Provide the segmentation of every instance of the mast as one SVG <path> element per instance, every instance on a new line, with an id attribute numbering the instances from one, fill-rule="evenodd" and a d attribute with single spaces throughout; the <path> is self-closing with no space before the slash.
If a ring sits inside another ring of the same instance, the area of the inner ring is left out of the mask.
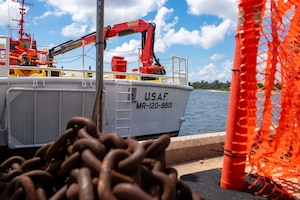
<path id="1" fill-rule="evenodd" d="M 11 0 L 14 2 L 20 3 L 21 5 L 20 9 L 19 7 L 21 18 L 19 20 L 13 19 L 14 21 L 18 21 L 19 23 L 19 29 L 18 33 L 19 35 L 19 39 L 23 39 L 24 34 L 26 37 L 30 37 L 30 35 L 29 34 L 25 34 L 24 31 L 24 23 L 26 23 L 26 20 L 25 22 L 24 17 L 26 13 L 25 11 L 26 11 L 25 5 L 33 6 L 33 4 L 29 3 L 25 3 L 25 0 L 20 1 L 16 0 Z"/>
<path id="2" fill-rule="evenodd" d="M 104 38 L 104 32 L 103 34 L 104 28 L 104 0 L 98 0 L 97 3 L 97 17 L 96 24 L 97 22 L 96 39 L 96 96 L 94 106 L 92 120 L 96 123 L 97 129 L 99 133 L 102 133 L 102 116 L 103 106 L 102 102 L 103 96 L 102 98 L 103 90 L 103 64 Z"/>

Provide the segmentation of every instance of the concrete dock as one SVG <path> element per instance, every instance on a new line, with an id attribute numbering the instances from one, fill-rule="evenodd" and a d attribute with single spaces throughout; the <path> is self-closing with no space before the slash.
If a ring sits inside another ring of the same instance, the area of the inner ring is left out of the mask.
<path id="1" fill-rule="evenodd" d="M 183 136 L 175 137 L 171 138 L 171 142 L 166 151 L 166 161 L 167 165 L 176 165 L 196 161 L 205 160 L 209 158 L 213 158 L 223 156 L 223 149 L 225 138 L 226 132 L 219 132 L 215 133 L 202 134 Z"/>
<path id="2" fill-rule="evenodd" d="M 221 157 L 209 158 L 205 159 L 191 162 L 173 165 L 172 167 L 176 169 L 179 177 L 190 174 L 205 171 L 215 169 L 221 169 L 223 164 L 223 156 Z"/>

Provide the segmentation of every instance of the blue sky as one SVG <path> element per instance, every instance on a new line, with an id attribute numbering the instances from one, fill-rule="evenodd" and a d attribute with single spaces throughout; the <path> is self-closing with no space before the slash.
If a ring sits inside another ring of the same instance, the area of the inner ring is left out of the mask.
<path id="1" fill-rule="evenodd" d="M 179 0 L 175 1 L 159 0 L 146 1 L 134 0 L 109 0 L 104 2 L 105 7 L 104 22 L 105 26 L 137 19 L 143 19 L 147 21 L 156 23 L 155 54 L 161 60 L 161 64 L 167 67 L 170 63 L 170 57 L 174 55 L 188 59 L 189 67 L 189 81 L 192 82 L 204 80 L 210 82 L 217 80 L 224 82 L 231 80 L 231 73 L 234 45 L 234 35 L 236 26 L 237 12 L 237 0 L 224 0 L 220 1 L 212 0 Z M 33 34 L 38 43 L 40 49 L 49 48 L 72 39 L 76 39 L 96 30 L 96 1 L 92 0 L 26 0 L 34 6 L 27 6 L 27 12 L 25 18 L 29 23 L 24 25 L 29 29 L 25 31 Z M 107 48 L 104 55 L 105 70 L 110 68 L 109 62 L 113 54 L 123 55 L 131 65 L 137 65 L 138 56 L 137 52 L 140 45 L 140 34 L 133 34 L 133 35 L 111 39 L 107 43 Z M 16 29 L 17 25 L 12 19 L 19 19 L 19 4 L 10 0 L 0 0 L 0 35 L 12 34 L 13 37 L 17 37 L 17 31 L 9 31 L 8 26 Z M 64 66 L 65 68 L 77 66 L 81 68 L 82 59 L 78 57 L 82 52 L 81 48 L 63 55 L 56 57 L 57 67 Z M 84 49 L 86 55 L 84 62 L 85 69 L 90 65 L 94 69 L 95 63 L 95 45 L 88 45 Z"/>

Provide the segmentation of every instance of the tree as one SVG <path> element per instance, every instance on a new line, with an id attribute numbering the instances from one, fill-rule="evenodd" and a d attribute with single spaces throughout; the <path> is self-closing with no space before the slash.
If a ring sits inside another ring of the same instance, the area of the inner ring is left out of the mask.
<path id="1" fill-rule="evenodd" d="M 230 89 L 230 82 L 228 81 L 225 83 L 221 82 L 217 80 L 214 80 L 216 81 L 210 83 L 206 81 L 202 80 L 201 82 L 196 81 L 198 82 L 189 83 L 189 85 L 190 85 L 195 89 L 212 89 L 216 90 L 229 91 Z"/>

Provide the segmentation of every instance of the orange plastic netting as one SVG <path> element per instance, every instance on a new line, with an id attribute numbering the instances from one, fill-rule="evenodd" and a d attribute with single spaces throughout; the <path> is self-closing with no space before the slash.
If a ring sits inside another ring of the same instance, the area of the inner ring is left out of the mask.
<path id="1" fill-rule="evenodd" d="M 246 152 L 241 148 L 236 152 L 231 149 L 230 153 L 236 156 L 246 155 L 249 174 L 256 174 L 264 184 L 258 193 L 270 185 L 274 186 L 275 190 L 296 198 L 299 198 L 300 188 L 300 4 L 299 0 L 268 0 L 263 1 L 255 0 L 241 0 L 239 3 L 239 24 L 237 29 L 236 38 L 237 45 L 236 54 L 239 60 L 238 64 L 240 76 L 239 85 L 239 101 L 235 109 L 229 106 L 228 112 L 237 112 L 235 120 L 240 128 L 234 130 L 234 134 L 246 137 L 246 143 L 242 144 L 244 140 L 233 140 L 232 143 L 236 143 L 240 145 L 247 145 Z M 225 153 L 230 151 L 225 149 Z"/>

